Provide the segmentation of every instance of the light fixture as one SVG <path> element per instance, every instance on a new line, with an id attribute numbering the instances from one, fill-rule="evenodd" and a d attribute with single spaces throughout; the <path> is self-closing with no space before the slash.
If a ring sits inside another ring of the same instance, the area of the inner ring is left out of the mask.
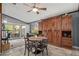
<path id="1" fill-rule="evenodd" d="M 62 15 L 62 17 L 68 16 L 68 13 L 64 13 L 66 14 Z"/>
<path id="2" fill-rule="evenodd" d="M 69 14 L 65 13 L 65 17 L 66 16 Z"/>
<path id="3" fill-rule="evenodd" d="M 33 8 L 33 10 L 31 11 L 37 12 L 39 10 L 37 8 Z"/>
<path id="4" fill-rule="evenodd" d="M 3 20 L 3 23 L 7 23 L 7 21 L 5 20 Z"/>
<path id="5" fill-rule="evenodd" d="M 18 29 L 21 27 L 18 25 L 16 25 L 15 28 Z"/>
<path id="6" fill-rule="evenodd" d="M 27 26 L 22 26 L 22 29 L 25 29 L 26 27 Z"/>

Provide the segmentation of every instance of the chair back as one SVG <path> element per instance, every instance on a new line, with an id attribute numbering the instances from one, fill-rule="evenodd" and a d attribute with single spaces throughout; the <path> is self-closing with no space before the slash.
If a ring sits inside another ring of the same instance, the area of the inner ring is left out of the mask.
<path id="1" fill-rule="evenodd" d="M 29 34 L 28 32 L 25 38 L 24 36 L 25 46 L 29 40 Z"/>
<path id="2" fill-rule="evenodd" d="M 43 39 L 42 42 L 43 45 L 46 46 L 48 45 L 48 39 Z"/>

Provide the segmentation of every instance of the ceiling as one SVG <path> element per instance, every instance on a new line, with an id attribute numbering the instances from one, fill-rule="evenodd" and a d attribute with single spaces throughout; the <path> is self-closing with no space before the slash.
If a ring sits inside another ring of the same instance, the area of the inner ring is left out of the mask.
<path id="1" fill-rule="evenodd" d="M 45 11 L 40 11 L 40 14 L 36 14 L 36 13 L 32 11 L 33 12 L 26 12 L 31 9 L 31 8 L 22 3 L 18 3 L 15 5 L 14 5 L 11 3 L 3 3 L 2 6 L 3 10 L 2 8 L 2 13 L 7 15 L 18 19 L 27 23 L 33 22 L 34 21 L 38 21 L 38 20 L 50 17 L 58 15 L 65 13 L 67 13 L 73 11 L 78 10 L 78 4 L 76 3 L 40 3 L 36 5 L 40 7 L 45 7 L 48 9 Z M 31 3 L 26 3 L 31 6 L 32 5 L 34 4 Z"/>

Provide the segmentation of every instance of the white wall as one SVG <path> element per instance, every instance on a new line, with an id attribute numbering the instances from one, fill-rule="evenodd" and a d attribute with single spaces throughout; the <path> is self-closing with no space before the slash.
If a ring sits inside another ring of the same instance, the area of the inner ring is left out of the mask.
<path id="1" fill-rule="evenodd" d="M 26 25 L 26 33 L 29 33 L 30 31 L 30 25 Z"/>

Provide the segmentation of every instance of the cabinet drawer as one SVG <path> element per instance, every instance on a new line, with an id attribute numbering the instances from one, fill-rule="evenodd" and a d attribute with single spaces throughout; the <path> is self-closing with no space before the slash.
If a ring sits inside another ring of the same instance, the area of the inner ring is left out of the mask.
<path id="1" fill-rule="evenodd" d="M 65 39 L 67 40 L 63 39 L 62 42 L 62 47 L 71 48 L 72 46 L 72 40 L 69 40 Z"/>

